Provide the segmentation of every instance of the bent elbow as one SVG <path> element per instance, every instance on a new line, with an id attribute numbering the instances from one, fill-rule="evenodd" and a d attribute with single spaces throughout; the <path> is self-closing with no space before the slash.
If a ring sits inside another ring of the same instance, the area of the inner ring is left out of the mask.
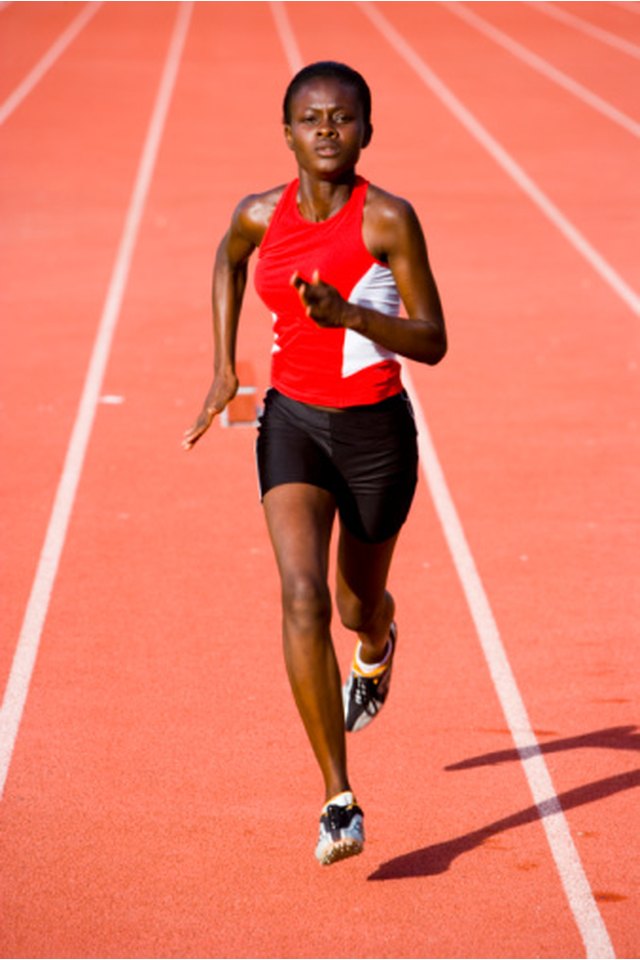
<path id="1" fill-rule="evenodd" d="M 434 361 L 434 365 L 439 363 L 443 360 L 446 355 L 448 351 L 448 343 L 445 337 L 440 347 L 436 358 Z"/>
<path id="2" fill-rule="evenodd" d="M 448 343 L 446 335 L 443 330 L 437 341 L 430 344 L 430 348 L 428 354 L 425 358 L 425 362 L 430 366 L 434 366 L 440 363 L 444 358 L 448 350 Z"/>

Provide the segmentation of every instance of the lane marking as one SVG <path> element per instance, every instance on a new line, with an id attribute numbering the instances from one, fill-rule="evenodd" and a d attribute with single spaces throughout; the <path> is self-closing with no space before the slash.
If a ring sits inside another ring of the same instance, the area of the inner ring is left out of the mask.
<path id="1" fill-rule="evenodd" d="M 286 59 L 293 75 L 296 73 L 305 65 L 292 28 L 282 0 L 270 0 L 270 6 L 280 40 L 284 49 Z"/>
<path id="2" fill-rule="evenodd" d="M 418 431 L 421 467 L 473 620 L 490 675 L 513 739 L 565 893 L 589 958 L 615 958 L 615 953 L 605 925 L 599 911 L 550 775 L 531 724 L 492 611 L 435 449 L 406 361 L 403 365 L 403 379 L 414 406 Z"/>
<path id="3" fill-rule="evenodd" d="M 102 0 L 88 3 L 54 43 L 14 91 L 0 107 L 0 125 L 2 125 L 51 68 L 82 30 L 95 15 L 102 5 Z"/>
<path id="4" fill-rule="evenodd" d="M 380 11 L 368 0 L 356 0 L 358 6 L 377 28 L 402 59 L 413 69 L 428 88 L 445 106 L 554 225 L 609 286 L 630 308 L 636 315 L 640 315 L 640 297 L 625 281 L 524 171 L 507 151 L 486 129 L 438 77 Z"/>
<path id="5" fill-rule="evenodd" d="M 403 376 L 415 410 L 422 469 L 468 604 L 493 682 L 523 766 L 572 913 L 582 937 L 589 958 L 615 958 L 614 951 L 596 904 L 538 743 L 533 731 L 485 592 L 435 450 L 407 365 L 403 362 Z M 278 7 L 277 29 L 290 67 L 295 73 L 302 58 L 283 5 L 272 0 L 272 10 Z M 381 30 L 390 42 L 391 26 L 385 19 Z"/>
<path id="6" fill-rule="evenodd" d="M 444 2 L 443 6 L 452 14 L 463 20 L 535 70 L 545 76 L 636 137 L 640 137 L 640 124 L 605 100 L 536 54 L 468 8 L 458 3 Z"/>
<path id="7" fill-rule="evenodd" d="M 176 18 L 138 168 L 112 273 L 63 467 L 13 661 L 0 713 L 0 798 L 3 792 L 28 693 L 43 629 L 55 581 L 96 412 L 96 408 L 125 291 L 143 211 L 151 181 L 192 13 L 193 2 L 179 3 Z"/>
<path id="8" fill-rule="evenodd" d="M 635 58 L 640 60 L 640 46 L 624 39 L 611 32 L 597 26 L 548 2 L 533 2 L 529 4 L 541 12 L 562 22 L 575 29 L 579 30 L 587 35 L 619 50 Z"/>

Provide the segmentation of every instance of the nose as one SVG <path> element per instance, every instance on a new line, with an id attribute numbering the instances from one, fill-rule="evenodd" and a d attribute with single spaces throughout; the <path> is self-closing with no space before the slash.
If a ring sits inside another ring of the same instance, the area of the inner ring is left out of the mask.
<path id="1" fill-rule="evenodd" d="M 316 131 L 319 138 L 332 138 L 338 135 L 333 123 L 329 117 L 324 117 L 319 124 Z"/>

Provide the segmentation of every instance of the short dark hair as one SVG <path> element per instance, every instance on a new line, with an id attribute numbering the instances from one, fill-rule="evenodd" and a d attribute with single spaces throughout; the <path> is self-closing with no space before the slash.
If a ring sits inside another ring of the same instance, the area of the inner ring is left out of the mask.
<path id="1" fill-rule="evenodd" d="M 360 73 L 343 63 L 332 61 L 320 61 L 308 65 L 301 69 L 293 78 L 288 85 L 283 102 L 283 122 L 289 125 L 291 121 L 291 101 L 300 88 L 310 81 L 317 78 L 328 77 L 334 78 L 350 85 L 355 89 L 362 108 L 363 118 L 368 130 L 371 126 L 371 93 L 368 85 Z"/>

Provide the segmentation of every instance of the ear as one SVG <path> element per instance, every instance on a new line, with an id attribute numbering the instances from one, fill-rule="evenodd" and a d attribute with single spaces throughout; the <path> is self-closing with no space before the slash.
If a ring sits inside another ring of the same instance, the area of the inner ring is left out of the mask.
<path id="1" fill-rule="evenodd" d="M 284 134 L 285 140 L 289 149 L 293 151 L 293 144 L 292 133 L 291 128 L 289 124 L 284 124 Z"/>
<path id="2" fill-rule="evenodd" d="M 365 133 L 363 138 L 362 147 L 363 149 L 367 147 L 371 141 L 373 134 L 373 126 L 369 123 L 366 128 Z"/>

